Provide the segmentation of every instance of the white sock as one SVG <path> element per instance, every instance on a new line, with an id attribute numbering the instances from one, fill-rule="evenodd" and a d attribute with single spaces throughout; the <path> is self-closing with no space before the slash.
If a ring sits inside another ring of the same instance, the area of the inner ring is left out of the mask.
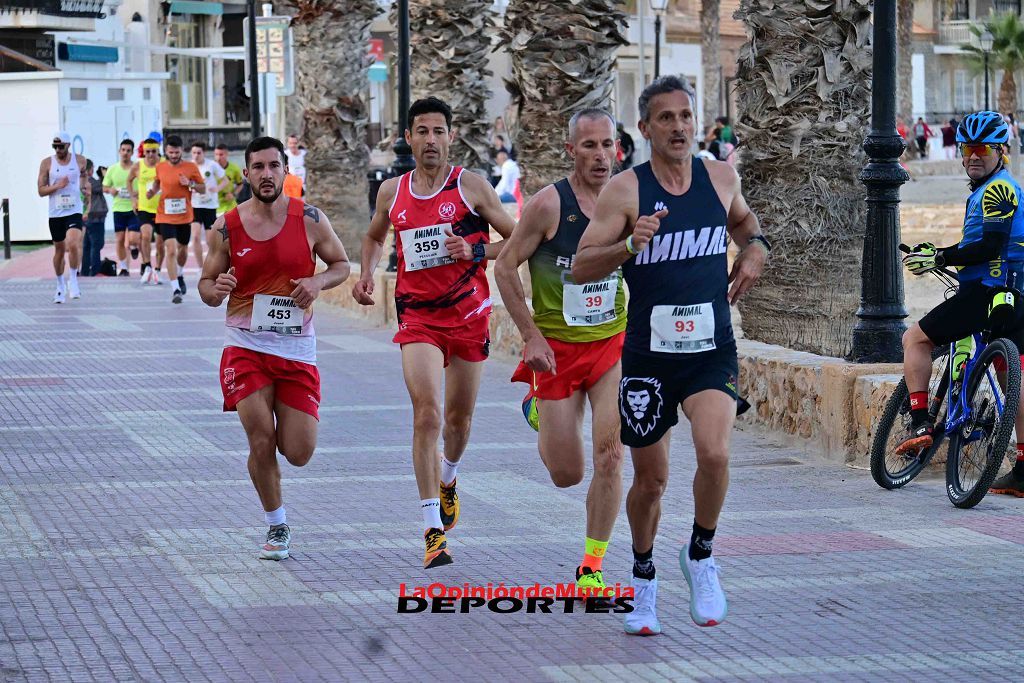
<path id="1" fill-rule="evenodd" d="M 78 269 L 72 269 L 74 268 L 70 269 L 69 270 L 69 282 L 76 282 L 77 280 Z"/>
<path id="2" fill-rule="evenodd" d="M 440 498 L 433 498 L 431 499 L 425 499 L 421 500 L 421 509 L 423 517 L 425 531 L 434 528 L 444 529 L 441 521 L 440 512 Z"/>
<path id="3" fill-rule="evenodd" d="M 119 270 L 122 269 L 127 269 L 128 267 L 128 260 L 124 260 L 119 262 Z"/>
<path id="4" fill-rule="evenodd" d="M 452 482 L 456 479 L 459 462 L 451 462 L 446 458 L 442 456 L 440 481 L 445 486 L 450 486 Z"/>
<path id="5" fill-rule="evenodd" d="M 56 275 L 57 285 L 57 289 L 62 292 L 65 290 L 65 283 L 63 275 Z"/>
<path id="6" fill-rule="evenodd" d="M 265 511 L 265 521 L 270 526 L 274 526 L 284 524 L 286 523 L 286 513 L 284 505 L 275 510 L 269 512 Z"/>

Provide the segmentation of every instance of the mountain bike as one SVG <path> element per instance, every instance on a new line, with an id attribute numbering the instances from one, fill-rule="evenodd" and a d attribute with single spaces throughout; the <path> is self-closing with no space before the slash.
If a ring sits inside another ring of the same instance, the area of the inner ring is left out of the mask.
<path id="1" fill-rule="evenodd" d="M 901 488 L 913 480 L 926 467 L 945 440 L 949 440 L 946 467 L 946 488 L 949 499 L 957 508 L 971 508 L 983 499 L 997 474 L 1012 436 L 1020 395 L 1021 372 L 1019 351 L 1013 342 L 987 330 L 937 350 L 933 362 L 933 373 L 928 387 L 929 415 L 934 421 L 933 443 L 929 448 L 898 454 L 894 451 L 909 433 L 911 424 L 910 401 L 905 379 L 901 380 L 887 403 L 874 435 L 870 456 L 872 476 L 878 485 L 887 489 Z M 946 298 L 956 293 L 959 284 L 956 273 L 943 267 L 931 272 L 947 286 Z M 900 249 L 909 254 L 909 247 L 901 244 Z"/>

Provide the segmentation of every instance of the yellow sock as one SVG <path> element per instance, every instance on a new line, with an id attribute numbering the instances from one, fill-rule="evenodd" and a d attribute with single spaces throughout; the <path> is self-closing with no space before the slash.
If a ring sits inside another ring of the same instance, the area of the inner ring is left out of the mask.
<path id="1" fill-rule="evenodd" d="M 601 541 L 586 537 L 585 548 L 585 554 L 582 562 L 582 566 L 589 568 L 593 571 L 601 571 L 603 560 L 609 541 Z"/>

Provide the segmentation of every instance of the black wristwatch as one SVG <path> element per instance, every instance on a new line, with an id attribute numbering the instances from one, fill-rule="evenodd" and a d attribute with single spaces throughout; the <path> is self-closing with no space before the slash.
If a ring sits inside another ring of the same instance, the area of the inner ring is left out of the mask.
<path id="1" fill-rule="evenodd" d="M 472 245 L 473 262 L 477 263 L 481 261 L 485 258 L 485 245 L 482 243 L 476 243 Z"/>
<path id="2" fill-rule="evenodd" d="M 749 239 L 748 243 L 759 242 L 763 244 L 769 254 L 772 249 L 771 244 L 763 234 L 757 234 Z"/>

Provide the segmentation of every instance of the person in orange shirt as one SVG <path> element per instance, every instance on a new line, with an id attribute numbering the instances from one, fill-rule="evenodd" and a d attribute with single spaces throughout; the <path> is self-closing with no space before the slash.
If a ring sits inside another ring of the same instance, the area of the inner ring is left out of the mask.
<path id="1" fill-rule="evenodd" d="M 199 187 L 204 187 L 204 181 L 197 165 L 190 161 L 182 161 L 182 141 L 179 136 L 171 135 L 166 138 L 164 149 L 166 159 L 156 166 L 156 178 L 151 188 L 147 190 L 147 200 L 160 193 L 156 224 L 157 230 L 164 240 L 168 271 L 171 281 L 177 281 L 172 297 L 172 303 L 180 304 L 186 289 L 183 275 L 177 273 L 176 253 L 178 248 L 187 249 L 191 234 L 191 223 L 193 219 L 192 191 Z"/>
<path id="2" fill-rule="evenodd" d="M 288 172 L 284 178 L 283 193 L 287 196 L 292 198 L 301 199 L 303 196 L 303 179 Z"/>

